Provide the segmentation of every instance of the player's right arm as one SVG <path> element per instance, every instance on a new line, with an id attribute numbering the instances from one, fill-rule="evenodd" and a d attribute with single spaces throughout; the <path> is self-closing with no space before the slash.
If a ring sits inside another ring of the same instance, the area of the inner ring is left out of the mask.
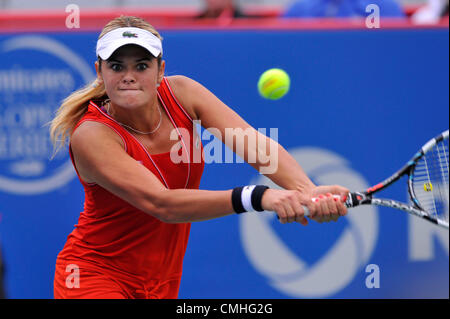
<path id="1" fill-rule="evenodd" d="M 123 141 L 112 129 L 98 122 L 88 121 L 81 124 L 71 136 L 71 149 L 78 172 L 83 181 L 97 184 L 141 210 L 164 222 L 171 223 L 178 223 L 191 222 L 211 219 L 233 214 L 233 209 L 231 199 L 232 190 L 216 191 L 181 189 L 170 190 L 166 188 L 154 174 L 127 154 L 124 149 Z M 300 193 L 296 191 L 278 190 L 269 189 L 265 193 L 262 200 L 262 207 L 266 210 L 276 211 L 282 223 L 289 221 L 302 221 L 303 210 L 300 204 Z M 312 204 L 311 209 L 315 209 Z M 296 218 L 292 219 L 293 214 Z"/>

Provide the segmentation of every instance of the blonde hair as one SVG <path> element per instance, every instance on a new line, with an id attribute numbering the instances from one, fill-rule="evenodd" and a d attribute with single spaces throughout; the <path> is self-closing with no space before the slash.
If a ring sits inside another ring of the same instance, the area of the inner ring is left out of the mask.
<path id="1" fill-rule="evenodd" d="M 74 92 L 65 99 L 57 111 L 55 116 L 50 123 L 50 137 L 53 143 L 54 149 L 54 155 L 65 145 L 77 124 L 87 110 L 89 101 L 96 99 L 106 99 L 107 97 L 105 88 L 103 82 L 99 82 L 97 79 L 82 88 Z M 161 36 L 156 29 L 142 18 L 131 16 L 121 16 L 110 21 L 103 29 L 99 36 L 99 39 L 109 32 L 118 28 L 127 27 L 137 27 L 149 31 L 162 40 Z M 161 63 L 162 53 L 158 58 L 158 66 Z M 99 57 L 99 67 L 101 64 L 101 60 Z"/>

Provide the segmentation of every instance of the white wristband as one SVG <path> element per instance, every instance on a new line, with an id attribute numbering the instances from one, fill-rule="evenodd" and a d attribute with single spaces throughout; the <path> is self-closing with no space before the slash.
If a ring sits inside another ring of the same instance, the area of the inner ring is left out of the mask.
<path id="1" fill-rule="evenodd" d="M 250 185 L 244 187 L 241 194 L 241 201 L 244 208 L 247 212 L 255 211 L 254 210 L 251 200 L 251 197 L 253 190 L 256 186 L 257 185 Z"/>

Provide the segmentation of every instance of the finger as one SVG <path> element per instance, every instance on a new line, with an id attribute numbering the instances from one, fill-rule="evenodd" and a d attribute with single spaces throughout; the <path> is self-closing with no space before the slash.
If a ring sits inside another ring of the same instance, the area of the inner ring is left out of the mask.
<path id="1" fill-rule="evenodd" d="M 286 224 L 287 220 L 287 214 L 283 206 L 280 205 L 280 206 L 276 208 L 276 212 L 279 218 L 280 223 L 282 224 Z"/>
<path id="2" fill-rule="evenodd" d="M 301 216 L 302 217 L 306 219 L 305 213 L 306 214 L 305 208 L 306 209 L 308 210 L 308 216 L 306 216 L 313 220 L 317 213 L 317 205 L 312 201 L 310 197 L 304 196 L 299 192 L 297 192 L 297 201 L 295 204 L 296 211 L 299 211 Z"/>
<path id="3" fill-rule="evenodd" d="M 295 221 L 303 224 L 306 222 L 305 226 L 308 223 L 306 218 L 305 215 L 305 209 L 303 205 L 301 203 L 301 196 L 299 192 L 296 193 L 297 196 L 295 200 L 294 201 L 293 206 L 296 213 L 296 217 Z M 309 211 L 309 216 L 311 216 L 311 211 Z M 306 208 L 307 209 L 308 209 L 307 205 Z"/>
<path id="4" fill-rule="evenodd" d="M 301 217 L 299 221 L 298 221 L 301 225 L 306 226 L 308 225 L 308 221 L 307 218 L 303 217 L 302 218 Z"/>
<path id="5" fill-rule="evenodd" d="M 337 207 L 335 212 L 336 213 L 334 213 L 330 215 L 331 217 L 331 221 L 336 222 L 338 221 L 336 220 L 338 220 L 340 216 L 337 210 Z"/>
<path id="6" fill-rule="evenodd" d="M 319 212 L 318 199 L 314 199 L 314 203 L 313 201 L 307 201 L 309 202 L 305 205 L 309 211 L 309 215 L 307 216 L 311 219 L 315 219 L 318 216 Z"/>
<path id="7" fill-rule="evenodd" d="M 295 222 L 297 222 L 301 224 L 306 226 L 308 223 L 308 221 L 304 215 L 305 213 L 304 209 L 302 205 L 298 204 L 299 205 L 295 207 L 296 216 L 295 218 Z"/>
<path id="8" fill-rule="evenodd" d="M 319 223 L 322 223 L 324 218 L 323 217 L 323 212 L 322 205 L 321 205 L 319 197 L 317 197 L 312 205 L 314 207 L 315 213 L 313 217 L 314 220 Z"/>
<path id="9" fill-rule="evenodd" d="M 308 208 L 309 212 L 309 218 L 317 222 L 320 222 L 321 214 L 320 210 L 319 199 L 318 198 L 314 198 L 313 201 L 309 201 L 304 205 Z"/>
<path id="10" fill-rule="evenodd" d="M 327 201 L 324 195 L 320 195 L 319 198 L 319 202 L 321 209 L 322 215 L 321 215 L 323 223 L 324 222 L 329 222 L 331 218 L 330 216 L 330 212 L 329 210 Z"/>
<path id="11" fill-rule="evenodd" d="M 334 200 L 336 201 L 336 208 L 337 206 L 339 216 L 341 216 L 341 217 L 346 215 L 347 213 L 347 208 L 344 204 L 344 203 L 339 200 L 335 198 Z"/>
<path id="12" fill-rule="evenodd" d="M 337 204 L 332 194 L 330 193 L 328 193 L 326 194 L 327 198 L 327 203 L 330 214 L 330 221 L 332 221 L 336 222 L 337 220 L 340 216 L 338 212 Z"/>
<path id="13" fill-rule="evenodd" d="M 289 204 L 291 203 L 287 203 L 285 207 L 285 209 L 287 216 L 287 222 L 290 223 L 294 222 L 296 218 L 296 212 L 295 214 L 293 207 Z"/>

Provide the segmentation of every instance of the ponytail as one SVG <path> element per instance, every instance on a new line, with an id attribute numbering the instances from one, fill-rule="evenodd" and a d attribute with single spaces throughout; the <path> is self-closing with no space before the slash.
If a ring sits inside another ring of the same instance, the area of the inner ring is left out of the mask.
<path id="1" fill-rule="evenodd" d="M 64 147 L 73 130 L 78 122 L 86 112 L 88 107 L 89 101 L 93 99 L 99 99 L 106 95 L 104 84 L 96 80 L 80 89 L 74 92 L 64 100 L 62 104 L 57 111 L 56 115 L 50 124 L 50 135 L 54 148 L 54 155 L 58 152 L 60 148 Z"/>

